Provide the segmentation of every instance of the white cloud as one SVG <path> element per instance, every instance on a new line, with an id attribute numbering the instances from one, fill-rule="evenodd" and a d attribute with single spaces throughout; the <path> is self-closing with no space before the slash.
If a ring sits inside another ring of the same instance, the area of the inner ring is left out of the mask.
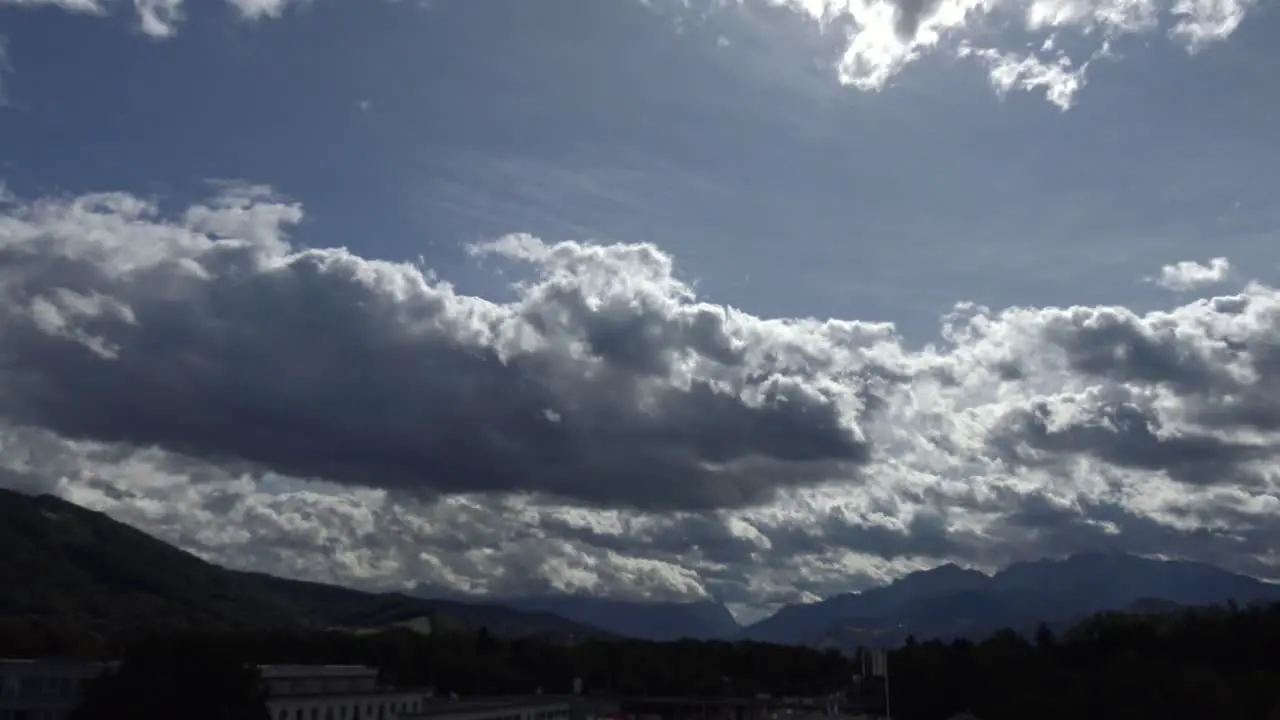
<path id="1" fill-rule="evenodd" d="M 46 489 L 110 513 L 220 562 L 295 576 L 386 588 L 418 583 L 442 591 L 503 594 L 580 589 L 619 596 L 716 598 L 756 607 L 847 589 L 944 559 L 994 566 L 1021 557 L 1103 546 L 1193 557 L 1269 577 L 1280 575 L 1270 550 L 1280 539 L 1280 366 L 1280 291 L 1261 284 L 1144 315 L 1121 307 L 1014 308 L 1002 311 L 961 304 L 945 319 L 937 345 L 908 348 L 889 325 L 842 319 L 767 318 L 707 303 L 676 275 L 673 259 L 654 246 L 548 242 L 520 234 L 475 246 L 474 253 L 523 266 L 527 279 L 508 303 L 464 295 L 413 265 L 369 260 L 340 249 L 298 250 L 289 240 L 304 211 L 267 188 L 228 183 L 209 201 L 167 217 L 151 202 L 121 193 L 7 203 L 0 215 L 0 482 L 30 490 Z"/>
<path id="2" fill-rule="evenodd" d="M 273 19 L 281 17 L 286 9 L 291 4 L 298 4 L 309 0 L 225 0 L 238 11 L 241 17 L 248 20 Z"/>
<path id="3" fill-rule="evenodd" d="M 178 24 L 183 18 L 183 0 L 134 0 L 135 8 L 139 18 L 140 28 L 143 33 L 155 38 L 170 38 L 176 33 Z"/>
<path id="4" fill-rule="evenodd" d="M 989 78 L 994 90 L 1003 95 L 1014 89 L 1028 90 L 1043 89 L 1048 100 L 1063 110 L 1069 109 L 1075 101 L 1075 95 L 1084 84 L 1087 62 L 1077 67 L 1072 67 L 1070 58 L 1061 55 L 1054 61 L 1046 61 L 1033 54 L 1019 56 L 990 49 L 961 48 L 961 57 L 971 56 L 981 58 L 989 66 Z"/>
<path id="5" fill-rule="evenodd" d="M 1183 261 L 1163 266 L 1159 275 L 1150 279 L 1155 283 L 1170 290 L 1185 291 L 1222 283 L 1227 280 L 1231 272 L 1231 266 L 1227 258 L 1218 257 L 1212 259 L 1206 264 L 1193 261 Z"/>
<path id="6" fill-rule="evenodd" d="M 1177 20 L 1170 32 L 1172 36 L 1184 42 L 1189 51 L 1195 52 L 1207 45 L 1225 38 L 1235 31 L 1243 20 L 1247 10 L 1255 4 L 1256 0 L 1177 0 L 1169 11 Z"/>
<path id="7" fill-rule="evenodd" d="M 1110 45 L 1124 38 L 1162 34 L 1194 53 L 1233 34 L 1257 0 L 733 0 L 709 0 L 691 4 L 681 0 L 667 6 L 673 12 L 687 12 L 690 7 L 785 7 L 847 38 L 834 65 L 841 82 L 862 90 L 882 90 L 910 64 L 934 52 L 977 59 L 989 67 L 991 83 L 998 91 L 1042 89 L 1050 101 L 1066 110 L 1084 82 L 1083 69 L 1093 60 L 1111 57 Z M 1071 37 L 1073 53 L 1060 52 L 1048 60 L 1025 53 L 1029 37 L 1035 46 L 1060 45 L 1063 37 Z"/>

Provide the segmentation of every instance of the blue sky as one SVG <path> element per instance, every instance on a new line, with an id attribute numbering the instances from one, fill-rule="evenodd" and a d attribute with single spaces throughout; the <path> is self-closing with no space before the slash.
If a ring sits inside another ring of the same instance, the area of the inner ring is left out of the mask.
<path id="1" fill-rule="evenodd" d="M 1034 326 L 1071 360 L 1081 357 L 1044 316 L 1125 315 L 1146 334 L 1114 359 L 1166 347 L 1152 337 L 1184 338 L 1193 326 L 1220 340 L 1226 321 L 1188 320 L 1198 297 L 1256 292 L 1275 283 L 1280 144 L 1276 137 L 1280 15 L 1260 2 L 945 0 L 923 4 L 909 34 L 893 33 L 908 11 L 861 0 L 714 3 L 709 0 L 526 0 L 145 2 L 0 0 L 7 72 L 0 78 L 0 172 L 9 196 L 8 247 L 28 247 L 79 228 L 76 241 L 129 249 L 164 231 L 290 239 L 292 250 L 342 248 L 360 262 L 390 260 L 531 318 L 531 298 L 553 297 L 591 261 L 598 290 L 654 281 L 668 293 L 629 307 L 730 306 L 754 320 L 819 318 L 895 327 L 895 360 L 881 371 L 901 378 L 974 349 L 939 330 L 957 302 L 992 308 L 981 335 L 1016 361 L 1043 352 L 989 329 Z M 104 418 L 128 405 L 105 405 L 95 422 L 54 418 L 47 396 L 0 412 L 23 443 L 50 442 L 83 461 L 83 441 L 184 458 L 182 494 L 213 492 L 201 473 L 218 473 L 241 501 L 337 503 L 363 518 L 377 502 L 448 514 L 439 503 L 530 502 L 550 493 L 533 537 L 558 537 L 560 556 L 520 534 L 492 541 L 516 554 L 543 552 L 536 575 L 496 587 L 474 579 L 494 570 L 477 558 L 448 560 L 445 548 L 413 567 L 386 547 L 428 543 L 408 523 L 396 540 L 334 539 L 355 569 L 338 572 L 282 550 L 266 558 L 186 528 L 202 511 L 164 518 L 145 508 L 178 485 L 119 479 L 111 493 L 26 464 L 9 467 L 226 563 L 357 584 L 417 583 L 475 592 L 578 588 L 550 578 L 564 565 L 598 578 L 583 585 L 592 592 L 723 596 L 749 612 L 952 559 L 990 567 L 1014 556 L 1009 536 L 953 517 L 941 534 L 955 541 L 908 547 L 907 538 L 948 503 L 930 494 L 952 482 L 973 484 L 997 474 L 1038 498 L 1062 489 L 1065 470 L 996 456 L 992 439 L 1010 427 L 1009 392 L 990 385 L 948 397 L 948 412 L 969 412 L 987 439 L 964 452 L 913 464 L 891 450 L 941 433 L 934 415 L 892 415 L 920 432 L 879 442 L 856 392 L 837 403 L 848 441 L 819 452 L 814 439 L 781 450 L 745 431 L 713 447 L 771 461 L 733 489 L 737 502 L 698 495 L 672 505 L 625 492 L 575 491 L 556 469 L 546 484 L 511 490 L 495 467 L 454 471 L 451 482 L 353 481 L 338 456 L 317 465 L 283 463 L 257 445 L 211 448 L 151 431 L 115 436 Z M 1098 503 L 1181 539 L 1178 551 L 1266 575 L 1278 560 L 1189 539 L 1228 515 L 1192 526 L 1137 487 L 1178 495 L 1189 481 L 1152 459 L 1119 466 L 1158 478 L 1072 486 L 1056 506 L 1090 528 Z M 1103 371 L 1077 363 L 1046 369 L 1015 392 L 1032 414 L 1047 401 L 1141 393 L 1162 413 L 1172 398 L 1228 401 L 1151 371 Z M 705 545 L 620 547 L 605 538 L 628 523 L 704 522 L 740 549 L 715 561 Z M 26 306 L 64 290 L 119 302 L 118 318 L 143 317 L 141 296 L 65 278 L 38 293 L 34 273 L 10 286 Z M 869 491 L 860 469 L 864 452 L 932 489 Z M 1275 477 L 1230 486 L 1252 529 L 1275 496 Z M 399 461 L 461 468 L 460 457 L 379 446 L 387 456 L 363 472 L 377 474 Z M 831 530 L 807 532 L 814 571 L 802 579 L 782 544 L 807 522 Z M 301 323 L 304 300 L 277 290 L 253 307 Z M 848 538 L 849 528 L 888 533 L 907 548 L 888 552 Z M 116 192 L 107 209 L 73 221 L 75 197 Z M 622 337 L 637 328 L 615 318 L 610 343 L 634 351 L 657 336 Z M 63 314 L 44 333 L 86 343 Z M 268 437 L 278 413 L 257 406 L 249 418 Z M 1108 453 L 1071 444 L 1072 457 L 1116 464 Z M 562 307 L 530 327 L 566 322 L 575 310 Z M 1112 542 L 1144 552 L 1169 540 L 1124 540 Z M 722 346 L 747 353 L 764 330 Z M 764 476 L 808 477 L 777 492 Z M 154 212 L 130 213 L 121 197 L 155 204 Z M 918 385 L 895 408 L 926 406 Z M 563 389 L 540 375 L 539 391 L 564 400 Z M 86 388 L 50 370 L 49 387 Z M 1047 553 L 1073 547 L 1061 538 L 1035 547 Z M 129 335 L 101 344 L 128 355 Z M 470 393 L 506 392 L 477 378 Z M 1017 517 L 1016 506 L 972 515 Z M 616 254 L 622 247 L 643 247 L 657 255 Z M 514 232 L 540 239 L 491 243 Z M 766 420 L 789 432 L 787 413 Z"/>
<path id="2" fill-rule="evenodd" d="M 776 10 L 723 10 L 702 20 L 630 3 L 580 0 L 404 3 L 326 1 L 285 11 L 279 21 L 238 22 L 231 7 L 193 3 L 173 39 L 149 40 L 125 6 L 106 19 L 25 6 L 2 10 L 12 72 L 5 82 L 11 107 L 4 113 L 6 180 L 19 195 L 123 189 L 177 204 L 202 195 L 206 178 L 241 178 L 270 185 L 309 208 L 308 243 L 344 245 L 376 258 L 424 260 L 447 277 L 492 292 L 459 245 L 519 230 L 547 238 L 657 242 L 709 298 L 768 315 L 859 316 L 898 322 L 921 340 L 934 334 L 936 318 L 960 298 L 991 305 L 1103 302 L 1152 303 L 1154 291 L 1137 282 L 1163 263 L 1221 255 L 1252 266 L 1269 259 L 1269 236 L 1277 218 L 1269 199 L 1280 169 L 1271 123 L 1275 100 L 1268 69 L 1280 61 L 1275 13 L 1259 9 L 1228 39 L 1193 55 L 1158 32 L 1117 39 L 1118 60 L 1096 60 L 1068 112 L 1048 103 L 1041 90 L 996 96 L 980 63 L 931 54 L 904 69 L 880 92 L 862 92 L 837 82 L 834 46 L 801 14 Z"/>

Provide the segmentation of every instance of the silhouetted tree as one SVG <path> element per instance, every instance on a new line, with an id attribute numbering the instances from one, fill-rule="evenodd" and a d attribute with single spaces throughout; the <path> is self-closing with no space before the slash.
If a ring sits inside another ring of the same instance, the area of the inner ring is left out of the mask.
<path id="1" fill-rule="evenodd" d="M 1055 634 L 1049 626 L 1045 623 L 1040 623 L 1035 634 L 1035 643 L 1038 648 L 1050 648 L 1056 645 L 1057 639 Z"/>

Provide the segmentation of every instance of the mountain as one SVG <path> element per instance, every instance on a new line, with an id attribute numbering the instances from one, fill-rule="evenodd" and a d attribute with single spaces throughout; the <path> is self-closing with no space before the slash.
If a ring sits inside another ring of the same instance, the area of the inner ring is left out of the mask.
<path id="1" fill-rule="evenodd" d="M 939 567 L 910 574 L 886 586 L 855 593 L 842 594 L 816 603 L 788 605 L 745 629 L 745 636 L 752 640 L 780 643 L 809 643 L 821 638 L 824 633 L 837 624 L 853 622 L 883 630 L 885 621 L 895 627 L 901 610 L 914 601 L 981 589 L 991 579 L 978 571 L 947 564 Z"/>
<path id="2" fill-rule="evenodd" d="M 546 596 L 503 599 L 499 601 L 504 605 L 523 610 L 549 613 L 628 637 L 660 641 L 682 639 L 729 639 L 737 636 L 742 629 L 725 606 L 715 602 L 642 602 L 578 596 Z"/>
<path id="3" fill-rule="evenodd" d="M 50 495 L 31 496 L 0 488 L 0 596 L 0 619 L 11 621 L 42 620 L 100 631 L 127 631 L 145 626 L 232 627 L 314 627 L 377 628 L 416 622 L 417 627 L 488 629 L 496 634 L 572 636 L 604 634 L 597 629 L 547 613 L 527 612 L 498 605 L 430 600 L 394 593 L 369 593 L 341 587 L 234 571 L 214 565 L 109 517 Z"/>
<path id="4" fill-rule="evenodd" d="M 1226 602 L 1280 601 L 1280 586 L 1203 563 L 1153 560 L 1123 553 L 1080 553 L 1060 560 L 1048 559 L 1014 564 L 992 576 L 948 565 L 908 575 L 888 585 L 858 593 L 840 595 L 817 603 L 788 606 L 744 630 L 747 638 L 771 642 L 849 647 L 872 644 L 897 644 L 911 634 L 919 638 L 981 636 L 1006 627 L 1029 633 L 1042 621 L 1056 628 L 1096 612 L 1137 608 L 1145 612 L 1187 605 L 1201 605 Z"/>

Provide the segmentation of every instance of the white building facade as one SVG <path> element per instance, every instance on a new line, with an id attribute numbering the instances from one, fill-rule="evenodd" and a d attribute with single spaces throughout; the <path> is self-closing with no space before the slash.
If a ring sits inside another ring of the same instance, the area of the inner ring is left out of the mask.
<path id="1" fill-rule="evenodd" d="M 99 663 L 69 662 L 52 660 L 0 659 L 0 720 L 67 720 L 78 701 L 84 682 L 99 675 L 107 665 Z"/>
<path id="2" fill-rule="evenodd" d="M 397 720 L 424 709 L 432 695 L 431 690 L 401 690 L 382 687 L 377 684 L 377 668 L 363 666 L 265 665 L 260 668 L 267 695 L 267 707 L 272 720 Z"/>

